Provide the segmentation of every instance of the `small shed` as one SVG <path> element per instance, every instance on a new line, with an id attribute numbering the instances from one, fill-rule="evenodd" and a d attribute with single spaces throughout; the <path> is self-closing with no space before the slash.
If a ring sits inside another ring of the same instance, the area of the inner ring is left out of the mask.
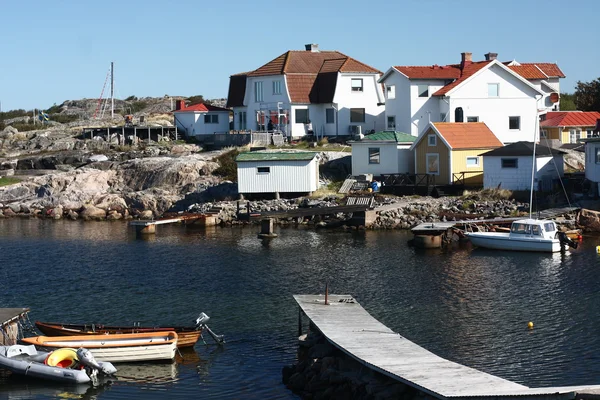
<path id="1" fill-rule="evenodd" d="M 273 193 L 277 196 L 281 193 L 311 193 L 319 188 L 319 157 L 317 152 L 284 152 L 254 151 L 239 154 L 236 159 L 237 164 L 238 192 L 242 194 Z"/>
<path id="2" fill-rule="evenodd" d="M 411 148 L 415 154 L 415 174 L 427 174 L 433 176 L 436 185 L 459 184 L 470 186 L 481 186 L 483 182 L 483 174 L 484 168 L 482 164 L 480 154 L 484 151 L 501 147 L 502 143 L 488 127 L 484 122 L 455 123 L 431 122 L 428 128 L 414 143 Z"/>
<path id="3" fill-rule="evenodd" d="M 596 187 L 595 194 L 600 194 L 600 139 L 598 131 L 596 131 L 595 136 L 580 140 L 585 143 L 585 176 L 589 181 L 593 182 L 597 185 Z"/>
<path id="4" fill-rule="evenodd" d="M 531 187 L 531 182 L 533 163 L 533 142 L 521 141 L 481 154 L 483 158 L 484 174 L 484 188 L 501 188 L 511 190 L 518 190 L 529 191 Z M 554 183 L 564 176 L 564 163 L 563 156 L 565 152 L 557 149 L 537 144 L 536 148 L 534 186 L 534 190 L 542 190 L 547 191 L 552 190 Z"/>
<path id="5" fill-rule="evenodd" d="M 363 174 L 371 174 L 375 175 L 413 173 L 414 171 L 414 157 L 410 147 L 417 138 L 409 134 L 393 131 L 383 131 L 368 135 L 357 141 L 351 141 L 352 151 L 352 175 L 357 176 Z"/>
<path id="6" fill-rule="evenodd" d="M 211 135 L 217 133 L 228 133 L 230 125 L 230 111 L 229 109 L 202 103 L 181 108 L 177 110 L 173 111 L 174 117 L 174 123 L 178 129 L 182 130 L 190 137 L 202 137 L 202 135 Z"/>

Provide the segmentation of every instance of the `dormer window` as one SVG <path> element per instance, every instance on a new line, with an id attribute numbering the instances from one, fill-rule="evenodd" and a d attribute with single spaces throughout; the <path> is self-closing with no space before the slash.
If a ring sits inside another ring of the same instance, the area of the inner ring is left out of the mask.
<path id="1" fill-rule="evenodd" d="M 418 97 L 429 97 L 429 85 L 425 84 L 420 84 L 416 87 L 418 88 Z"/>
<path id="2" fill-rule="evenodd" d="M 363 92 L 363 79 L 357 78 L 355 79 L 351 79 L 351 88 L 353 92 Z"/>

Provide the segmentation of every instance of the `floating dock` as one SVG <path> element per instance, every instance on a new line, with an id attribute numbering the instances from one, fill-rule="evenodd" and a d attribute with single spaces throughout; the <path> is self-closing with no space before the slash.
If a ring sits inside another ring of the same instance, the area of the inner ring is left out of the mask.
<path id="1" fill-rule="evenodd" d="M 517 396 L 522 397 L 545 399 L 572 399 L 577 398 L 600 399 L 600 385 L 538 388 L 532 388 L 444 359 L 423 348 L 394 332 L 374 318 L 350 295 L 298 295 L 294 295 L 295 299 L 303 312 L 331 344 L 365 366 L 427 394 L 440 399 L 473 399 L 486 397 L 496 400 Z"/>

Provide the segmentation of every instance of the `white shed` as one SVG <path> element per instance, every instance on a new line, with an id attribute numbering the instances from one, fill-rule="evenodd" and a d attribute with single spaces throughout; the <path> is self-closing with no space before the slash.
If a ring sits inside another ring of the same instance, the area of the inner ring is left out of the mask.
<path id="1" fill-rule="evenodd" d="M 409 148 L 417 138 L 411 135 L 399 132 L 389 131 L 384 131 L 368 135 L 359 141 L 354 141 L 350 142 L 352 149 L 352 175 L 371 174 L 376 175 L 391 174 L 414 173 L 414 154 Z"/>
<path id="2" fill-rule="evenodd" d="M 504 189 L 529 191 L 531 187 L 531 179 L 533 159 L 533 142 L 526 142 L 522 141 L 510 144 L 482 154 L 483 158 L 484 184 L 484 189 L 491 188 L 500 188 Z M 536 149 L 536 159 L 534 183 L 534 190 L 551 190 L 554 181 L 564 176 L 564 162 L 563 158 L 564 152 L 556 149 L 537 144 Z"/>
<path id="3" fill-rule="evenodd" d="M 174 122 L 178 129 L 182 130 L 190 137 L 200 137 L 203 135 L 211 135 L 217 133 L 228 133 L 230 124 L 230 110 L 225 108 L 215 106 L 208 104 L 198 104 L 185 107 L 174 111 Z"/>
<path id="4" fill-rule="evenodd" d="M 597 184 L 597 189 L 596 193 L 600 194 L 600 137 L 596 136 L 580 140 L 585 143 L 585 176 L 588 180 Z"/>
<path id="5" fill-rule="evenodd" d="M 238 192 L 242 194 L 263 193 L 311 193 L 318 189 L 319 181 L 319 158 L 317 152 L 283 152 L 255 151 L 238 154 L 236 160 L 237 164 Z"/>

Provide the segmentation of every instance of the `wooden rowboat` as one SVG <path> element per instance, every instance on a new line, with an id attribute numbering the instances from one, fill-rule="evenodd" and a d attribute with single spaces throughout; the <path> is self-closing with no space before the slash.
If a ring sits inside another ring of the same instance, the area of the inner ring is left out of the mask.
<path id="1" fill-rule="evenodd" d="M 101 334 L 118 334 L 133 333 L 154 332 L 175 331 L 178 335 L 177 348 L 193 347 L 199 339 L 203 330 L 204 325 L 199 325 L 195 327 L 188 326 L 158 327 L 120 326 L 107 326 L 99 324 L 67 324 L 35 321 L 35 325 L 39 331 L 48 336 L 94 335 Z"/>
<path id="2" fill-rule="evenodd" d="M 104 334 L 69 336 L 40 336 L 24 338 L 20 340 L 25 343 L 51 349 L 67 347 L 74 348 L 85 347 L 99 360 L 113 362 L 130 362 L 160 360 L 171 360 L 175 358 L 178 335 L 175 331 L 167 331 L 157 332 L 150 332 L 119 334 Z"/>

